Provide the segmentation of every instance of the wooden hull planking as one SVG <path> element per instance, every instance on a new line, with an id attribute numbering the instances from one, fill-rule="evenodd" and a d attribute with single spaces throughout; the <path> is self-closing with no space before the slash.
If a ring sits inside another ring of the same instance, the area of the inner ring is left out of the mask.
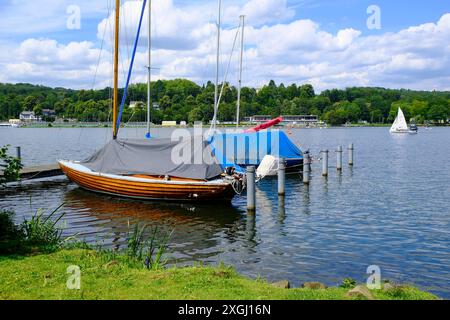
<path id="1" fill-rule="evenodd" d="M 181 183 L 169 183 L 163 180 L 159 181 L 150 178 L 148 182 L 142 181 L 132 181 L 125 179 L 115 178 L 104 176 L 97 174 L 91 174 L 76 170 L 59 162 L 61 169 L 69 179 L 83 188 L 95 192 L 124 197 L 151 200 L 165 200 L 188 201 L 200 202 L 207 201 L 223 200 L 230 201 L 235 194 L 231 183 L 200 183 L 194 179 L 191 183 L 186 180 Z"/>

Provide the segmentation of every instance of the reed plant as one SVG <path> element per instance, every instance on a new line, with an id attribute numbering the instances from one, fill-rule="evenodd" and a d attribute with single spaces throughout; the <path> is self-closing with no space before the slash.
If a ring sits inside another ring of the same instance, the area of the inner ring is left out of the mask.
<path id="1" fill-rule="evenodd" d="M 0 254 L 21 254 L 33 251 L 53 251 L 61 247 L 64 243 L 73 237 L 63 238 L 62 234 L 63 230 L 57 226 L 58 223 L 66 213 L 63 213 L 57 216 L 58 212 L 64 204 L 62 204 L 54 210 L 49 215 L 44 215 L 43 210 L 39 209 L 30 219 L 25 219 L 21 224 L 16 225 L 13 220 L 14 213 L 10 211 L 4 211 L 0 212 Z"/>
<path id="2" fill-rule="evenodd" d="M 169 248 L 168 244 L 173 232 L 161 232 L 157 226 L 150 228 L 146 225 L 142 226 L 136 224 L 130 233 L 129 230 L 126 251 L 128 257 L 143 263 L 147 269 L 158 269 L 164 267 L 167 262 L 164 257 Z"/>
<path id="3" fill-rule="evenodd" d="M 62 204 L 49 214 L 45 216 L 42 209 L 38 209 L 36 214 L 32 216 L 30 220 L 25 219 L 20 227 L 24 235 L 27 242 L 30 246 L 34 246 L 41 247 L 52 250 L 62 246 L 60 245 L 69 239 L 63 239 L 62 234 L 63 230 L 57 227 L 57 223 L 61 220 L 65 213 L 61 213 L 57 218 L 56 215 L 59 210 L 64 204 Z"/>

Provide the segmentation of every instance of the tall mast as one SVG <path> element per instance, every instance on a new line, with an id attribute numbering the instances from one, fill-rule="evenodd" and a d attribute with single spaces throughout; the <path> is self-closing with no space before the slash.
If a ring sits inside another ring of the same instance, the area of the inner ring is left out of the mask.
<path id="1" fill-rule="evenodd" d="M 218 12 L 217 33 L 217 44 L 216 65 L 215 86 L 214 105 L 214 109 L 213 128 L 215 132 L 216 126 L 216 121 L 218 105 L 218 87 L 219 75 L 220 53 L 220 45 L 221 13 L 221 0 L 218 0 Z"/>
<path id="2" fill-rule="evenodd" d="M 242 15 L 240 16 L 241 22 L 241 51 L 240 55 L 239 74 L 238 86 L 237 103 L 236 126 L 237 129 L 239 127 L 240 117 L 241 88 L 242 80 L 243 59 L 244 45 L 244 33 L 245 21 L 245 17 L 246 16 Z"/>
<path id="3" fill-rule="evenodd" d="M 115 26 L 114 57 L 114 82 L 113 105 L 113 139 L 117 139 L 117 117 L 118 95 L 118 75 L 119 53 L 119 34 L 120 4 L 120 0 L 116 0 L 115 17 Z"/>
<path id="4" fill-rule="evenodd" d="M 148 3 L 148 78 L 147 99 L 147 129 L 146 138 L 150 138 L 151 136 L 150 132 L 151 112 L 151 49 L 152 45 L 151 34 L 151 26 L 152 28 L 151 17 L 152 14 L 151 9 L 151 0 L 149 0 Z"/>

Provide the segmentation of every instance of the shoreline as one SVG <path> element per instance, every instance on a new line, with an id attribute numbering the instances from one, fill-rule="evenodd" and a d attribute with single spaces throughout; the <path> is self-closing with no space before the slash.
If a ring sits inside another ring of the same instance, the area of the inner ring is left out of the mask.
<path id="1" fill-rule="evenodd" d="M 382 127 L 387 128 L 391 127 L 391 124 L 353 124 L 349 125 L 336 126 L 318 127 L 305 127 L 297 126 L 299 127 L 276 126 L 272 127 L 275 129 L 284 129 L 288 130 L 295 129 L 307 129 L 305 130 L 314 129 L 333 129 L 340 128 L 338 129 L 349 128 L 363 128 Z M 67 125 L 57 124 L 49 126 L 48 124 L 42 125 L 31 125 L 23 126 L 13 129 L 30 129 L 59 128 L 73 129 L 74 128 L 112 128 L 112 125 L 94 124 L 77 124 Z M 164 128 L 173 129 L 185 129 L 196 128 L 192 125 L 182 126 L 172 126 L 152 125 L 152 129 L 160 129 Z M 144 129 L 147 127 L 143 125 L 128 125 L 121 128 L 137 128 Z M 428 128 L 435 128 L 450 127 L 450 123 L 445 125 L 434 125 L 428 126 Z M 254 126 L 254 124 L 248 124 L 244 125 L 241 125 L 240 128 L 245 129 Z M 235 128 L 235 125 L 219 125 L 218 128 L 222 127 L 225 128 Z M 423 129 L 427 127 L 422 125 L 418 125 L 418 127 Z M 1 128 L 13 128 L 10 126 L 2 126 Z M 202 126 L 205 128 L 209 127 L 209 124 Z"/>

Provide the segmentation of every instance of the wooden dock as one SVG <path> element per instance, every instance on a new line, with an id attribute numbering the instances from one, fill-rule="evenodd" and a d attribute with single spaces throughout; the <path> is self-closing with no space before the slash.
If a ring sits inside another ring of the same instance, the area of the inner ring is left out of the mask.
<path id="1" fill-rule="evenodd" d="M 57 176 L 62 175 L 64 174 L 57 163 L 54 164 L 42 165 L 23 168 L 20 172 L 20 178 L 23 180 L 27 180 L 38 179 Z M 0 172 L 0 176 L 4 173 Z"/>

